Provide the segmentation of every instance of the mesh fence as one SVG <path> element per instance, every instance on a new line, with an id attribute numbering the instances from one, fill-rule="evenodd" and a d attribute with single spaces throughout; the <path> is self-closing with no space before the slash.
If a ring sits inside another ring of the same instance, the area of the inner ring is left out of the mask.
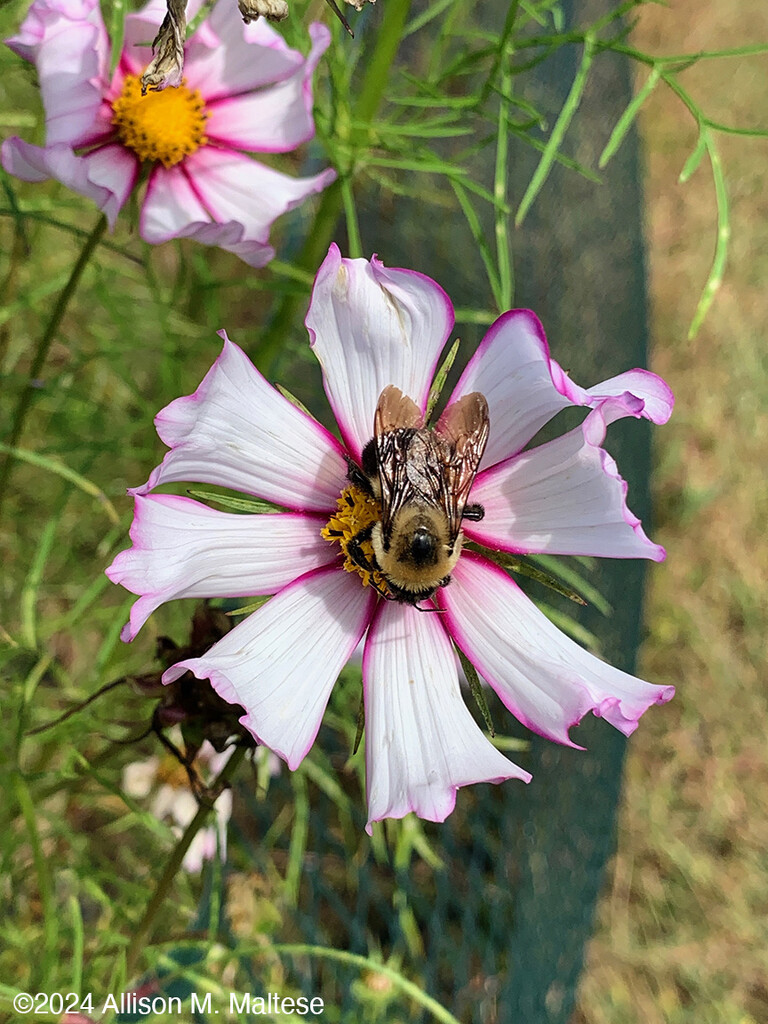
<path id="1" fill-rule="evenodd" d="M 456 811 L 444 826 L 424 828 L 444 866 L 436 870 L 417 858 L 401 873 L 367 856 L 352 864 L 335 804 L 317 793 L 312 800 L 308 847 L 293 934 L 284 938 L 360 952 L 401 953 L 406 973 L 423 979 L 424 988 L 469 1024 L 564 1024 L 568 1020 L 607 858 L 612 850 L 625 739 L 591 715 L 573 734 L 588 751 L 565 749 L 533 736 L 528 752 L 513 757 L 534 773 L 532 785 L 478 786 L 460 793 Z M 647 324 L 637 140 L 632 133 L 598 185 L 563 167 L 556 167 L 523 226 L 515 233 L 516 305 L 533 308 L 542 319 L 556 358 L 580 382 L 590 384 L 645 361 Z M 423 224 L 418 203 L 401 197 L 387 215 L 372 195 L 361 221 L 363 236 L 390 266 L 416 267 L 442 283 L 457 306 L 492 307 L 491 299 L 475 245 L 458 215 Z M 632 671 L 640 635 L 643 566 L 636 562 L 605 563 L 591 576 L 614 610 L 608 618 L 587 607 L 579 620 L 599 637 L 601 653 L 618 666 Z M 563 146 L 568 154 L 592 168 L 631 92 L 628 63 L 607 54 L 596 62 L 582 105 Z M 644 421 L 613 427 L 607 444 L 628 481 L 631 507 L 646 522 L 648 517 L 649 434 Z M 525 77 L 525 97 L 555 118 L 572 83 L 581 54 L 579 45 L 565 47 Z M 293 967 L 304 991 L 335 984 L 336 1002 L 346 1019 L 354 1019 L 356 970 L 301 961 Z M 513 151 L 509 187 L 512 204 L 518 202 L 539 156 L 521 145 Z M 566 4 L 568 27 L 588 24 L 610 8 L 602 1 Z M 326 728 L 317 742 L 340 767 L 349 753 Z M 267 828 L 276 803 L 252 805 L 255 834 Z M 478 5 L 477 18 L 496 25 L 505 14 L 505 3 Z M 524 735 L 501 707 L 493 713 L 500 733 Z M 461 327 L 465 358 L 483 332 Z M 277 781 L 277 806 L 291 798 L 288 780 Z M 365 825 L 358 791 L 356 830 Z"/>

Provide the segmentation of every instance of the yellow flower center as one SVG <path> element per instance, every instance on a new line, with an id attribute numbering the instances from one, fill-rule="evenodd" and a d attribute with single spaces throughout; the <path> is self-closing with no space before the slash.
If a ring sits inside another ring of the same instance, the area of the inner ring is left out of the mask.
<path id="1" fill-rule="evenodd" d="M 369 570 L 360 565 L 350 556 L 348 548 L 350 542 L 364 530 L 380 520 L 381 516 L 381 509 L 378 502 L 353 485 L 349 485 L 342 492 L 337 502 L 338 509 L 321 532 L 323 538 L 333 543 L 338 542 L 345 556 L 343 567 L 347 572 L 356 572 L 362 578 L 364 587 L 373 585 L 378 592 L 384 594 L 388 593 L 386 580 L 378 570 Z M 371 566 L 376 563 L 372 545 L 368 539 L 360 543 L 360 548 Z"/>
<path id="2" fill-rule="evenodd" d="M 175 165 L 207 143 L 204 131 L 207 114 L 201 94 L 184 86 L 171 87 L 142 96 L 139 77 L 127 74 L 120 96 L 112 104 L 113 113 L 112 122 L 122 143 L 135 152 L 142 161 L 160 161 L 166 168 Z"/>

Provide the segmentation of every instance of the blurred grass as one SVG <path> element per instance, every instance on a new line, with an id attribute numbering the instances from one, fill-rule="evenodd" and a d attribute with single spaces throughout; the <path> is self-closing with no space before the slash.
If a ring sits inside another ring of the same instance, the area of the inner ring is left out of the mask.
<path id="1" fill-rule="evenodd" d="M 641 675 L 676 683 L 678 694 L 662 715 L 649 715 L 630 743 L 618 849 L 599 912 L 599 930 L 591 946 L 574 1024 L 762 1024 L 768 1020 L 768 788 L 766 652 L 768 613 L 768 548 L 764 540 L 768 506 L 768 355 L 765 338 L 768 309 L 768 200 L 765 189 L 768 141 L 721 137 L 719 142 L 730 190 L 733 229 L 730 258 L 723 286 L 698 336 L 691 342 L 685 336 L 712 253 L 707 244 L 716 209 L 705 166 L 684 186 L 675 181 L 695 141 L 695 130 L 674 95 L 658 89 L 643 111 L 652 320 L 652 367 L 669 381 L 678 400 L 672 421 L 656 434 L 656 539 L 668 548 L 668 561 L 652 572 Z M 650 53 L 665 53 L 729 47 L 768 39 L 768 8 L 756 2 L 678 0 L 668 7 L 647 6 L 641 13 L 632 42 Z M 768 76 L 764 56 L 734 61 L 707 61 L 683 73 L 686 88 L 707 102 L 710 115 L 731 124 L 768 128 Z"/>

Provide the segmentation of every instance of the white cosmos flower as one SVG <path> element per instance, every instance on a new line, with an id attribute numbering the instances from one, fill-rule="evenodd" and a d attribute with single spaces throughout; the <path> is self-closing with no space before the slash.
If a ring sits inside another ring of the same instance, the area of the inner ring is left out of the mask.
<path id="1" fill-rule="evenodd" d="M 110 578 L 138 595 L 122 637 L 130 641 L 155 609 L 169 599 L 275 595 L 200 657 L 186 659 L 164 673 L 168 682 L 189 671 L 247 710 L 242 723 L 294 770 L 312 747 L 336 676 L 365 636 L 363 666 L 369 823 L 410 812 L 440 822 L 452 811 L 459 786 L 531 777 L 492 746 L 468 711 L 461 696 L 455 646 L 460 648 L 516 717 L 538 733 L 570 745 L 569 731 L 590 709 L 629 736 L 648 706 L 671 699 L 674 687 L 650 684 L 601 662 L 558 630 L 495 563 L 471 551 L 463 552 L 448 585 L 438 590 L 434 602 L 444 614 L 424 614 L 410 605 L 382 600 L 355 572 L 344 571 L 339 547 L 320 536 L 348 482 L 346 454 L 357 460 L 373 432 L 374 411 L 382 389 L 393 383 L 424 409 L 438 361 L 455 322 L 452 304 L 437 283 L 414 271 L 387 268 L 378 260 L 344 259 L 334 244 L 317 275 L 306 322 L 343 443 L 271 387 L 237 346 L 224 337 L 224 350 L 195 393 L 173 402 L 156 417 L 157 432 L 170 450 L 144 486 L 137 489 L 131 549 L 120 553 L 107 571 Z M 541 324 L 529 310 L 505 312 L 490 328 L 449 400 L 480 390 L 490 408 L 490 439 L 469 499 L 486 509 L 482 522 L 464 522 L 464 537 L 500 551 L 662 559 L 664 550 L 650 541 L 625 503 L 626 486 L 602 444 L 607 424 L 625 415 L 665 422 L 672 410 L 672 395 L 663 380 L 644 370 L 632 370 L 586 390 L 575 385 L 551 358 Z M 188 498 L 150 493 L 155 487 L 179 481 L 205 482 L 252 494 L 290 510 L 280 514 L 244 515 L 219 512 Z M 589 410 L 582 424 L 558 439 L 523 451 L 540 427 L 569 405 Z"/>

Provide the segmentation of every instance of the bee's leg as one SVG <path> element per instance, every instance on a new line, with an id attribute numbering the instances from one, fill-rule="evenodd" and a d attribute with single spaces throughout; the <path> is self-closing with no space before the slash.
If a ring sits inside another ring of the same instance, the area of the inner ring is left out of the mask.
<path id="1" fill-rule="evenodd" d="M 373 494 L 370 482 L 363 472 L 349 456 L 345 456 L 347 463 L 347 479 L 356 487 L 364 493 L 372 497 Z"/>
<path id="2" fill-rule="evenodd" d="M 485 513 L 482 505 L 478 503 L 474 503 L 465 506 L 462 517 L 471 521 L 481 521 L 484 517 Z"/>
<path id="3" fill-rule="evenodd" d="M 378 500 L 378 496 L 374 488 L 374 482 L 378 475 L 378 461 L 375 437 L 366 444 L 361 453 L 361 469 L 349 456 L 345 456 L 348 467 L 347 476 L 350 482 L 372 498 Z"/>
<path id="4" fill-rule="evenodd" d="M 380 571 L 378 565 L 367 556 L 362 549 L 362 543 L 370 540 L 374 524 L 370 524 L 347 543 L 347 553 L 354 563 L 372 575 L 368 583 L 383 599 L 392 600 L 396 599 L 394 595 L 376 583 L 373 577 L 374 572 Z"/>
<path id="5" fill-rule="evenodd" d="M 349 455 L 345 455 L 347 466 L 347 479 L 353 484 L 362 490 L 366 490 L 368 486 L 368 482 L 360 469 L 354 461 Z"/>
<path id="6" fill-rule="evenodd" d="M 370 560 L 361 547 L 363 543 L 370 540 L 374 524 L 371 524 L 353 537 L 347 544 L 347 552 L 352 561 L 363 569 L 369 572 L 374 572 L 377 568 Z"/>

